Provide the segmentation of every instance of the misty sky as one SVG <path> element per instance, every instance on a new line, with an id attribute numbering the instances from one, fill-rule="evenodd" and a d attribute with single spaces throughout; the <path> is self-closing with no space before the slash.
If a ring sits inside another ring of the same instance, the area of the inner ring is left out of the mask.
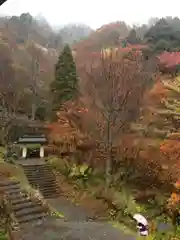
<path id="1" fill-rule="evenodd" d="M 130 24 L 135 23 L 147 23 L 147 20 L 151 17 L 176 16 L 180 17 L 180 0 L 175 0 L 167 1 L 167 3 L 163 0 L 97 0 L 9 0 L 0 7 L 0 14 L 13 15 L 19 15 L 24 12 L 28 12 L 34 16 L 41 14 L 47 19 L 50 24 L 55 25 L 62 25 L 75 22 L 84 23 L 88 25 L 93 28 L 97 28 L 106 23 L 118 20 L 123 20 Z"/>

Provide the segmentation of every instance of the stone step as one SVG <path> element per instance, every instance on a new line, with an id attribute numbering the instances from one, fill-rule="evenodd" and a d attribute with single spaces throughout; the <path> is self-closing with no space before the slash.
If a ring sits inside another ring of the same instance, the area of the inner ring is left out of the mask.
<path id="1" fill-rule="evenodd" d="M 17 198 L 21 197 L 25 197 L 28 196 L 26 192 L 21 190 L 18 191 L 17 189 L 16 191 L 10 192 L 12 191 L 8 192 L 9 191 L 6 192 L 8 197 L 10 200 L 16 198 L 17 196 Z"/>
<path id="2" fill-rule="evenodd" d="M 57 186 L 58 185 L 56 181 L 52 181 L 46 179 L 46 180 L 41 181 L 43 180 L 37 181 L 39 180 L 35 181 L 30 181 L 32 180 L 28 181 L 34 185 L 41 186 L 42 187 Z"/>
<path id="3" fill-rule="evenodd" d="M 47 216 L 46 210 L 39 200 L 33 200 L 28 197 L 28 193 L 21 189 L 19 181 L 15 181 L 7 180 L 5 181 L 0 181 L 0 191 L 4 191 L 7 195 L 12 205 L 12 209 L 14 213 L 15 217 L 19 223 L 20 224 L 36 221 L 40 220 L 46 216 Z"/>
<path id="4" fill-rule="evenodd" d="M 49 196 L 58 195 L 59 197 L 60 194 L 58 192 L 54 191 L 52 192 L 42 192 L 42 194 L 44 197 Z"/>
<path id="5" fill-rule="evenodd" d="M 28 171 L 24 173 L 28 176 L 36 177 L 39 176 L 45 176 L 43 175 L 50 176 L 54 177 L 56 176 L 52 173 L 48 171 L 46 172 L 40 172 L 32 173 Z"/>
<path id="6" fill-rule="evenodd" d="M 46 175 L 47 174 L 51 176 L 55 176 L 53 175 L 55 174 L 50 171 L 44 172 L 46 171 L 39 171 L 35 172 L 34 170 L 34 172 L 27 170 L 29 171 L 25 171 L 23 172 L 29 176 L 33 176 L 42 175 Z"/>
<path id="7" fill-rule="evenodd" d="M 43 170 L 38 171 L 34 172 L 36 171 L 27 170 L 29 171 L 24 171 L 24 173 L 29 175 L 30 176 L 44 175 L 48 174 L 49 175 L 54 176 L 54 172 L 53 174 L 52 172 L 48 170 L 49 171 L 41 171 Z"/>
<path id="8" fill-rule="evenodd" d="M 45 182 L 47 183 L 43 183 L 31 182 L 30 180 L 30 184 L 35 188 L 49 188 L 53 187 L 58 188 L 58 185 L 55 183 L 51 183 Z"/>
<path id="9" fill-rule="evenodd" d="M 55 197 L 59 196 L 59 189 L 56 179 L 56 177 L 53 172 L 49 165 L 41 165 L 35 166 L 37 165 L 32 165 L 30 166 L 23 166 L 24 170 L 25 173 L 30 184 L 36 188 L 38 188 L 40 192 L 41 192 L 43 196 L 47 197 L 51 196 L 55 196 Z"/>
<path id="10" fill-rule="evenodd" d="M 27 215 L 33 215 L 39 213 L 45 212 L 43 207 L 41 206 L 36 206 L 34 207 L 21 209 L 17 211 L 15 211 L 15 216 L 19 219 L 24 216 Z"/>
<path id="11" fill-rule="evenodd" d="M 44 197 L 44 195 L 55 194 L 60 194 L 60 192 L 56 189 L 46 190 L 42 190 L 41 188 L 41 192 Z"/>
<path id="12" fill-rule="evenodd" d="M 30 166 L 27 165 L 26 166 L 22 166 L 26 172 L 26 170 L 29 170 L 36 171 L 43 170 L 48 171 L 46 170 L 51 170 L 51 168 L 47 166 L 41 165 L 36 165 L 38 166 L 30 165 L 32 166 L 28 165 Z"/>
<path id="13" fill-rule="evenodd" d="M 24 168 L 23 166 L 24 172 L 28 172 L 33 174 L 34 172 L 34 174 L 40 172 L 48 173 L 47 172 L 53 173 L 53 171 L 49 168 L 37 168 L 39 167 L 35 168 Z"/>
<path id="14" fill-rule="evenodd" d="M 0 183 L 0 187 L 3 187 L 11 185 L 15 185 L 20 184 L 20 181 L 15 180 L 11 180 L 7 179 L 9 180 L 5 179 L 7 180 L 1 180 Z"/>
<path id="15" fill-rule="evenodd" d="M 57 192 L 58 192 L 59 189 L 56 187 L 52 187 L 48 188 L 41 188 L 41 190 L 40 191 L 45 193 L 46 192 L 54 192 L 52 191 Z"/>
<path id="16" fill-rule="evenodd" d="M 47 171 L 40 169 L 42 170 L 35 171 L 37 170 L 24 170 L 25 173 L 33 175 L 40 174 L 53 174 L 51 175 L 55 174 L 50 170 L 45 170 Z"/>
<path id="17" fill-rule="evenodd" d="M 28 197 L 27 193 L 23 192 L 25 193 L 18 193 L 20 194 L 16 193 L 18 194 L 13 194 L 9 196 L 10 201 L 17 199 L 26 198 Z"/>
<path id="18" fill-rule="evenodd" d="M 37 176 L 37 174 L 44 175 L 42 174 L 47 174 L 53 176 L 55 176 L 53 175 L 55 174 L 50 171 L 35 171 L 37 172 L 33 171 L 27 170 L 29 171 L 24 171 L 26 175 L 27 174 L 31 176 Z"/>
<path id="19" fill-rule="evenodd" d="M 47 189 L 58 190 L 59 188 L 55 186 L 43 186 L 35 185 L 37 186 L 32 186 L 38 190 L 43 191 L 45 191 Z"/>
<path id="20" fill-rule="evenodd" d="M 25 202 L 17 204 L 12 206 L 12 208 L 14 211 L 18 211 L 26 208 L 32 208 L 37 206 L 41 206 L 42 207 L 40 203 L 37 203 L 30 200 L 29 202 Z"/>
<path id="21" fill-rule="evenodd" d="M 0 186 L 0 191 L 4 191 L 16 189 L 20 189 L 20 184 L 16 184 L 14 185 Z"/>
<path id="22" fill-rule="evenodd" d="M 34 175 L 26 174 L 27 178 L 32 179 L 37 179 L 37 175 L 39 179 L 48 179 L 46 178 L 52 179 L 56 179 L 54 175 L 48 174 L 36 174 L 36 176 Z"/>
<path id="23" fill-rule="evenodd" d="M 40 219 L 42 219 L 48 216 L 47 215 L 45 212 L 42 212 L 40 213 L 29 215 L 25 215 L 19 219 L 19 224 L 21 224 L 29 222 L 36 221 Z"/>
<path id="24" fill-rule="evenodd" d="M 27 164 L 22 166 L 29 167 L 44 167 L 51 166 L 45 162 L 44 162 L 40 164 L 39 163 L 35 164 L 37 163 L 31 164 Z"/>
<path id="25" fill-rule="evenodd" d="M 11 200 L 11 203 L 13 206 L 26 203 L 31 202 L 31 199 L 29 199 L 25 197 L 22 197 L 18 199 L 16 198 Z"/>
<path id="26" fill-rule="evenodd" d="M 48 185 L 57 184 L 57 181 L 54 179 L 49 179 L 45 178 L 43 179 L 37 178 L 39 179 L 35 178 L 37 179 L 29 179 L 29 182 L 35 183 L 43 185 L 44 184 L 45 185 L 47 185 L 50 184 Z"/>
<path id="27" fill-rule="evenodd" d="M 53 194 L 60 194 L 60 193 L 57 189 L 53 189 L 47 190 L 39 189 L 39 190 L 44 197 L 45 193 L 46 195 Z"/>
<path id="28" fill-rule="evenodd" d="M 38 166 L 30 165 L 29 166 L 27 165 L 25 166 L 21 166 L 26 170 L 36 170 L 34 171 L 38 170 L 36 171 L 41 170 L 51 170 L 51 167 L 50 167 L 46 165 L 36 165 Z"/>
<path id="29" fill-rule="evenodd" d="M 57 182 L 54 180 L 43 179 L 45 180 L 40 179 L 38 180 L 39 179 L 34 180 L 36 179 L 31 180 L 33 179 L 29 180 L 30 183 L 34 185 L 49 186 L 53 185 L 57 185 Z"/>
<path id="30" fill-rule="evenodd" d="M 60 193 L 55 190 L 53 191 L 47 191 L 45 192 L 41 191 L 41 192 L 44 197 L 46 196 L 55 195 L 53 194 L 57 195 L 60 195 Z"/>
<path id="31" fill-rule="evenodd" d="M 50 169 L 24 169 L 24 172 L 27 173 L 35 174 L 40 173 L 49 173 L 53 174 L 53 171 Z"/>
<path id="32" fill-rule="evenodd" d="M 57 190 L 59 188 L 57 184 L 53 183 L 47 183 L 49 182 L 45 183 L 31 183 L 34 188 L 38 188 L 39 190 L 39 188 L 44 189 L 56 188 Z"/>
<path id="33" fill-rule="evenodd" d="M 43 190 L 55 189 L 59 189 L 58 185 L 52 184 L 51 185 L 49 184 L 45 185 L 39 185 L 37 186 Z"/>
<path id="34" fill-rule="evenodd" d="M 4 192 L 9 195 L 10 195 L 23 193 L 23 191 L 19 188 L 15 189 L 8 189 Z"/>
<path id="35" fill-rule="evenodd" d="M 54 191 L 59 192 L 59 188 L 54 186 L 46 187 L 37 186 L 36 188 L 39 190 L 41 190 L 39 191 L 43 193 L 48 192 L 56 192 Z"/>
<path id="36" fill-rule="evenodd" d="M 46 199 L 54 199 L 59 197 L 59 194 L 54 194 L 56 193 L 52 194 L 45 194 L 44 197 Z"/>

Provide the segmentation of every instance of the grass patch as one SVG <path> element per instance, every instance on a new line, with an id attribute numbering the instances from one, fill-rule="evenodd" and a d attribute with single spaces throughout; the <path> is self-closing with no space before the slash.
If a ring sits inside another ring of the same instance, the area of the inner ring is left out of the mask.
<path id="1" fill-rule="evenodd" d="M 113 227 L 122 231 L 127 234 L 134 235 L 135 237 L 136 233 L 136 232 L 129 228 L 125 225 L 124 225 L 121 223 L 117 221 L 109 221 L 109 222 Z"/>
<path id="2" fill-rule="evenodd" d="M 0 230 L 0 240 L 8 240 L 8 235 L 4 232 L 6 231 Z"/>
<path id="3" fill-rule="evenodd" d="M 51 216 L 53 216 L 57 218 L 62 218 L 60 219 L 65 218 L 64 214 L 63 214 L 55 209 L 53 208 L 51 208 Z"/>
<path id="4" fill-rule="evenodd" d="M 5 162 L 1 162 L 0 165 L 0 180 L 6 179 L 9 178 L 7 179 L 21 180 L 19 181 L 23 184 L 21 185 L 27 185 L 28 183 L 28 181 L 26 177 L 22 168 L 16 165 Z"/>

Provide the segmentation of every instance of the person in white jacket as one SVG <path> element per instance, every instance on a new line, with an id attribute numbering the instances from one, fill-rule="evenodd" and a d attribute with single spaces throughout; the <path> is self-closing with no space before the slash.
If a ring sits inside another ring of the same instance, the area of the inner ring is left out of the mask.
<path id="1" fill-rule="evenodd" d="M 136 214 L 133 216 L 133 220 L 134 218 L 137 222 L 137 226 L 138 232 L 140 235 L 141 236 L 148 236 L 148 222 L 146 218 L 140 214 Z"/>

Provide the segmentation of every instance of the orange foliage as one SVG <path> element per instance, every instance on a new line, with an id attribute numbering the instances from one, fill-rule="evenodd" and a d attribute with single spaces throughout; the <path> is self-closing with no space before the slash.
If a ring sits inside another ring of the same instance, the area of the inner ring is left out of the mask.
<path id="1" fill-rule="evenodd" d="M 176 189 L 180 190 L 180 179 L 178 180 L 176 180 L 178 181 L 174 184 Z"/>
<path id="2" fill-rule="evenodd" d="M 180 202 L 180 195 L 175 193 L 172 193 L 171 196 L 171 202 L 174 204 L 176 204 Z"/>
<path id="3" fill-rule="evenodd" d="M 149 100 L 152 103 L 161 103 L 161 102 L 167 95 L 169 91 L 166 89 L 161 81 L 158 81 L 150 91 L 148 94 Z"/>
<path id="4" fill-rule="evenodd" d="M 173 161 L 174 160 L 180 163 L 180 142 L 177 140 L 167 140 L 163 142 L 160 147 L 161 152 L 167 157 Z"/>
<path id="5" fill-rule="evenodd" d="M 49 137 L 49 142 L 51 145 L 51 149 L 55 148 L 57 153 L 57 147 L 62 148 L 58 151 L 63 152 L 64 151 L 60 151 L 64 148 L 64 145 L 67 152 L 71 152 L 75 150 L 83 144 L 84 144 L 84 141 L 88 139 L 86 134 L 82 131 L 82 127 L 84 118 L 88 113 L 88 109 L 86 108 L 81 104 L 77 102 L 72 102 L 70 101 L 65 104 L 64 103 L 63 109 L 62 109 L 56 113 L 57 117 L 57 122 L 54 122 L 47 125 L 48 130 L 49 128 L 49 132 L 48 139 Z M 54 143 L 55 147 L 52 147 Z"/>
<path id="6" fill-rule="evenodd" d="M 170 140 L 166 140 L 161 144 L 160 149 L 161 154 L 161 158 L 166 167 L 171 174 L 172 176 L 172 180 L 175 182 L 179 178 L 180 174 L 180 142 L 177 140 L 172 140 L 168 139 Z"/>
<path id="7" fill-rule="evenodd" d="M 129 163 L 129 169 L 134 169 L 134 175 L 136 175 L 137 173 L 138 179 L 133 179 L 134 183 L 145 188 L 150 186 L 169 188 L 171 184 L 171 175 L 169 171 L 164 170 L 161 156 L 161 152 L 159 150 L 159 144 L 157 143 L 155 144 L 153 139 L 151 139 L 140 137 L 138 138 L 136 134 L 130 134 L 129 136 L 123 137 L 120 143 L 120 151 L 119 156 L 121 156 L 120 160 L 120 164 L 124 164 L 126 167 Z"/>
<path id="8" fill-rule="evenodd" d="M 175 191 L 177 192 L 172 192 L 172 193 L 168 201 L 168 205 L 167 206 L 170 211 L 172 211 L 176 209 L 178 209 L 178 211 L 180 211 L 179 206 L 180 208 L 180 180 L 176 180 L 178 181 L 174 184 L 175 188 Z"/>

